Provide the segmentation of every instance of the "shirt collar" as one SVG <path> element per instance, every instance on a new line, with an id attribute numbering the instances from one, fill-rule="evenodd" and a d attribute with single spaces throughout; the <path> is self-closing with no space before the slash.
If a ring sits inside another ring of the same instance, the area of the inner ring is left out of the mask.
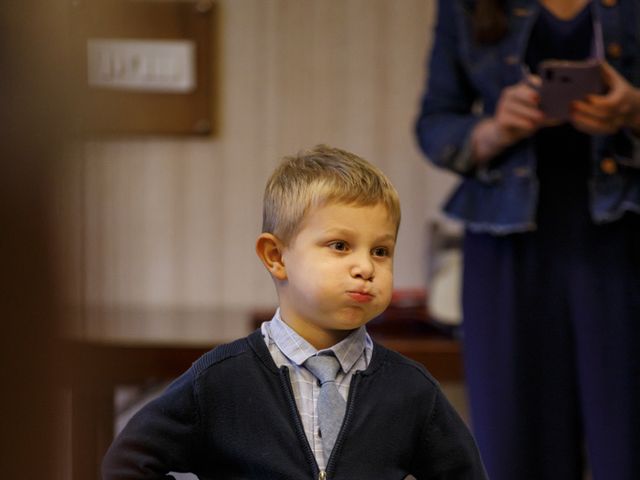
<path id="1" fill-rule="evenodd" d="M 352 332 L 344 339 L 332 347 L 322 350 L 318 350 L 298 334 L 287 324 L 280 318 L 280 311 L 278 308 L 270 324 L 270 336 L 282 353 L 293 363 L 300 366 L 310 357 L 316 355 L 321 352 L 326 352 L 331 351 L 337 358 L 344 373 L 349 372 L 353 367 L 356 362 L 364 353 L 365 349 L 371 340 L 364 326 L 362 326 Z"/>

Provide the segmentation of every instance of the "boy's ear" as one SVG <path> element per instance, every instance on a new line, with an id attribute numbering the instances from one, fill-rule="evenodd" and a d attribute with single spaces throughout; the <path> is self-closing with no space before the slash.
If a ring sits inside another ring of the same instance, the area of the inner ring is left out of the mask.
<path id="1" fill-rule="evenodd" d="M 256 242 L 256 252 L 258 256 L 267 269 L 274 278 L 280 280 L 284 280 L 287 278 L 286 271 L 283 259 L 283 244 L 276 236 L 270 233 L 262 233 L 258 238 Z"/>

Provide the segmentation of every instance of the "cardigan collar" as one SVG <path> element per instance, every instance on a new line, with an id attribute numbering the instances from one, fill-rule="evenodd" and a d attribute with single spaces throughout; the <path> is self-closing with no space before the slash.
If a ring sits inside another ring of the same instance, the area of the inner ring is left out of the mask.
<path id="1" fill-rule="evenodd" d="M 252 349 L 256 355 L 268 369 L 274 373 L 278 373 L 279 369 L 275 363 L 270 353 L 262 335 L 261 329 L 258 328 L 247 337 L 246 339 Z M 389 350 L 373 340 L 373 349 L 371 361 L 366 369 L 361 374 L 367 376 L 376 372 L 381 365 L 385 362 Z"/>

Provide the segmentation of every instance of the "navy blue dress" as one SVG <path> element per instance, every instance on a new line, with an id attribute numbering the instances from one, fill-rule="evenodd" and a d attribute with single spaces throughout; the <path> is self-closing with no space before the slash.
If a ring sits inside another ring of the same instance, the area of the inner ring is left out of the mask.
<path id="1" fill-rule="evenodd" d="M 499 237 L 486 234 L 466 233 L 463 296 L 465 354 L 473 428 L 491 479 L 496 480 L 581 480 L 587 451 L 594 480 L 633 480 L 640 475 L 640 374 L 640 215 L 630 214 L 611 224 L 594 225 L 588 210 L 590 167 L 590 138 L 568 124 L 539 131 L 535 137 L 540 187 L 536 231 Z M 543 8 L 532 33 L 526 60 L 533 72 L 544 58 L 583 59 L 590 55 L 593 34 L 591 14 L 589 6 L 570 21 L 561 21 Z"/>

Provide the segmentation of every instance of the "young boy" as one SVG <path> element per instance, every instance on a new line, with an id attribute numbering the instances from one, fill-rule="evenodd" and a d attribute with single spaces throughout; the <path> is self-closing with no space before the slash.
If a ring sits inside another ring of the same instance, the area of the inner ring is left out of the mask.
<path id="1" fill-rule="evenodd" d="M 193 472 L 201 479 L 263 479 L 398 480 L 409 478 L 440 480 L 485 480 L 486 476 L 477 448 L 466 426 L 442 394 L 436 382 L 422 366 L 373 342 L 363 326 L 387 307 L 391 299 L 393 257 L 400 217 L 399 197 L 388 179 L 375 167 L 349 152 L 321 146 L 285 159 L 271 176 L 264 193 L 263 232 L 258 238 L 255 250 L 274 280 L 280 306 L 272 320 L 244 339 L 216 348 L 199 359 L 157 399 L 142 409 L 113 443 L 103 463 L 103 479 L 159 479 L 171 472 Z"/>

